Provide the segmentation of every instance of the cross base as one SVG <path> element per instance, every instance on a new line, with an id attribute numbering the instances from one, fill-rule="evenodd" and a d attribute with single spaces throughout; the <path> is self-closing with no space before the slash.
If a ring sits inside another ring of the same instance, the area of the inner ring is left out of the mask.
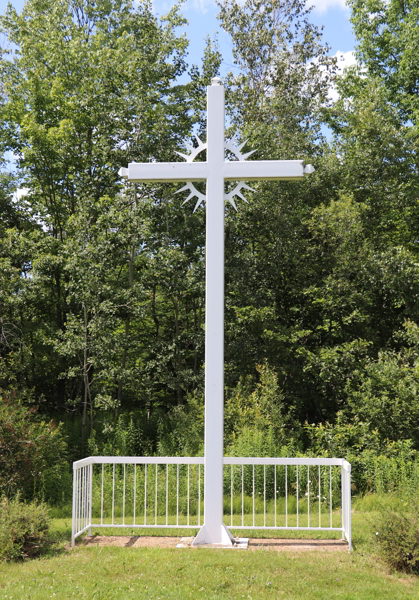
<path id="1" fill-rule="evenodd" d="M 224 524 L 217 525 L 216 527 L 209 528 L 204 524 L 191 544 L 194 546 L 206 545 L 210 544 L 212 545 L 216 544 L 217 546 L 224 547 L 230 547 L 234 545 L 234 539 L 229 530 L 225 526 Z"/>
<path id="2" fill-rule="evenodd" d="M 230 543 L 226 544 L 222 543 L 207 543 L 195 544 L 196 538 L 190 537 L 182 537 L 176 547 L 177 548 L 187 548 L 196 549 L 200 548 L 211 549 L 228 549 L 239 550 L 248 549 L 248 538 L 232 538 L 232 540 L 228 539 Z"/>

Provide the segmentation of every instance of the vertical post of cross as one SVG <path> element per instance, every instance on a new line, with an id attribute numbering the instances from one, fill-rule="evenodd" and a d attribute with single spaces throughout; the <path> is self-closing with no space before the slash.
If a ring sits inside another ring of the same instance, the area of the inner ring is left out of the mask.
<path id="1" fill-rule="evenodd" d="M 204 505 L 204 524 L 193 543 L 197 545 L 211 543 L 232 545 L 232 536 L 223 524 L 223 460 L 224 452 L 223 425 L 224 403 L 224 204 L 224 87 L 220 79 L 214 78 L 211 85 L 207 89 L 207 157 L 208 171 L 206 187 L 206 291 L 205 318 L 205 398 Z"/>

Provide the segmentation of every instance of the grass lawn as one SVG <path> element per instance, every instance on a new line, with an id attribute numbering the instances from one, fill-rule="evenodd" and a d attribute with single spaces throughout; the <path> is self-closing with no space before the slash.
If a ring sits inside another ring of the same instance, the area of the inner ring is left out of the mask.
<path id="1" fill-rule="evenodd" d="M 70 538 L 71 523 L 69 519 L 54 519 L 53 526 L 56 544 L 49 554 L 40 559 L 19 564 L 4 563 L 0 565 L 0 599 L 33 600 L 83 598 L 107 600 L 138 599 L 235 599 L 334 600 L 419 600 L 419 578 L 393 573 L 377 558 L 374 543 L 374 512 L 367 513 L 355 512 L 353 516 L 353 535 L 356 549 L 352 552 L 293 552 L 212 550 L 100 547 L 78 547 L 70 552 L 65 546 Z M 294 532 L 291 537 L 327 537 L 316 533 Z M 273 537 L 276 532 L 265 532 L 265 537 Z M 158 531 L 148 530 L 146 535 L 156 535 Z M 253 536 L 262 537 L 262 532 L 254 532 Z M 131 530 L 123 530 L 124 535 L 131 535 Z M 159 535 L 167 535 L 168 531 L 161 531 Z M 102 535 L 107 530 L 98 530 Z M 280 537 L 286 537 L 282 531 Z"/>

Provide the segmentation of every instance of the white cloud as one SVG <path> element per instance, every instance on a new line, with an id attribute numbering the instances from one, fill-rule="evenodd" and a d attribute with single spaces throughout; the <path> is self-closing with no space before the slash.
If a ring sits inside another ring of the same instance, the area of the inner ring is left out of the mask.
<path id="1" fill-rule="evenodd" d="M 346 0 L 307 0 L 307 6 L 314 6 L 314 10 L 322 14 L 326 12 L 331 8 L 339 8 L 343 10 L 349 10 L 346 4 Z"/>
<path id="2" fill-rule="evenodd" d="M 209 9 L 215 9 L 216 5 L 215 0 L 185 0 L 181 7 L 182 12 L 187 13 L 191 11 L 201 14 L 206 14 Z M 307 0 L 306 5 L 314 7 L 314 11 L 323 14 L 332 8 L 337 8 L 345 11 L 349 10 L 346 4 L 346 0 Z M 178 0 L 153 0 L 153 12 L 162 15 L 167 13 Z M 134 4 L 139 4 L 141 0 L 134 0 Z M 245 0 L 238 0 L 239 4 L 243 4 Z"/>
<path id="3" fill-rule="evenodd" d="M 18 188 L 14 193 L 12 197 L 12 202 L 16 203 L 23 197 L 29 194 L 30 190 L 29 188 Z"/>
<path id="4" fill-rule="evenodd" d="M 191 11 L 193 11 L 199 14 L 203 14 L 207 13 L 210 7 L 215 8 L 215 0 L 187 0 L 182 4 L 181 11 L 186 14 Z M 176 2 L 176 0 L 153 0 L 153 12 L 158 14 L 163 15 L 170 11 L 170 10 Z"/>

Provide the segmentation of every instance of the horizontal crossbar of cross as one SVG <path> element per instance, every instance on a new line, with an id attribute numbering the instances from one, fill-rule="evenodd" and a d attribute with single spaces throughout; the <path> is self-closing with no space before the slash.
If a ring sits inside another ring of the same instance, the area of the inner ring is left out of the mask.
<path id="1" fill-rule="evenodd" d="M 293 180 L 300 179 L 314 170 L 310 165 L 305 166 L 303 160 L 270 160 L 268 161 L 224 161 L 222 168 L 225 181 L 266 180 Z M 198 182 L 207 180 L 210 172 L 209 164 L 205 162 L 198 162 L 136 163 L 129 163 L 128 168 L 121 168 L 119 172 L 120 176 L 132 182 L 172 182 L 187 181 Z"/>

